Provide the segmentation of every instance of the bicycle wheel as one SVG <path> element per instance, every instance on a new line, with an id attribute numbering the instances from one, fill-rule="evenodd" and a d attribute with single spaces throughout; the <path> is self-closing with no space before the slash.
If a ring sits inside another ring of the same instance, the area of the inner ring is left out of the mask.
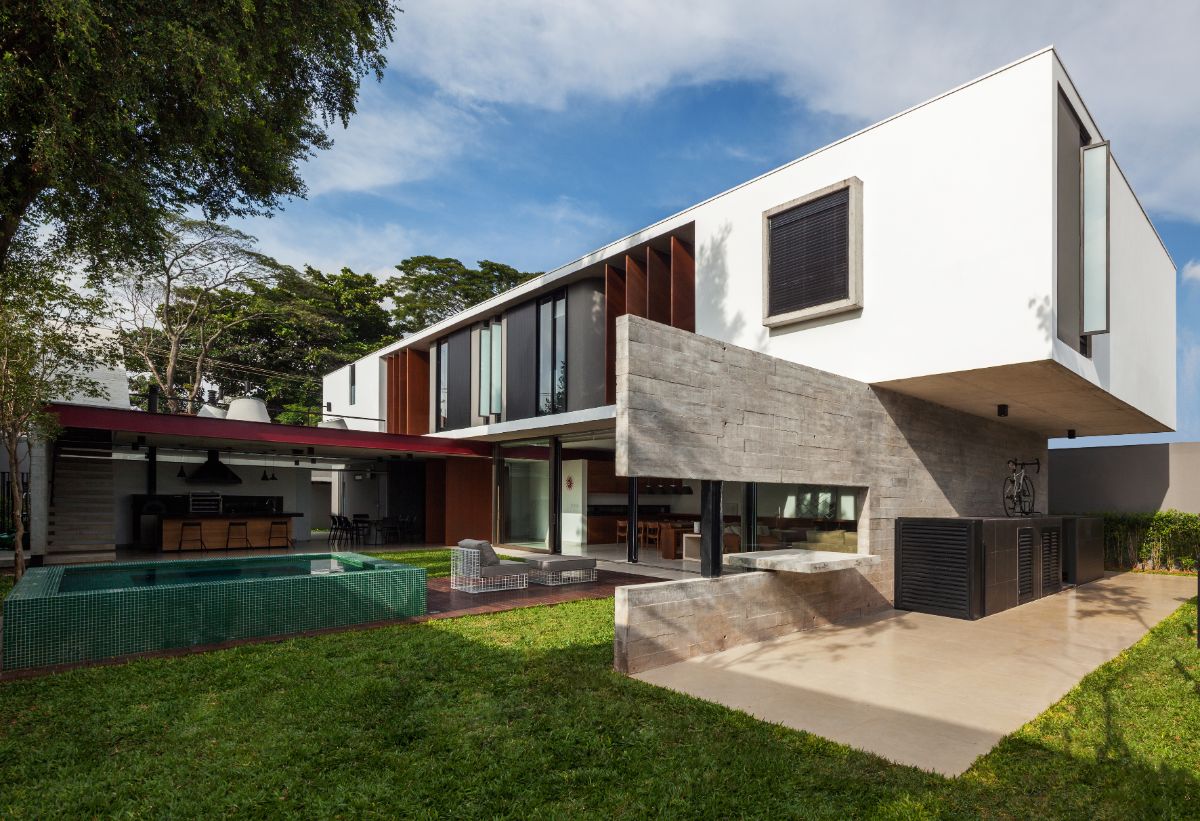
<path id="1" fill-rule="evenodd" d="M 1003 504 L 1006 517 L 1012 517 L 1018 515 L 1020 511 L 1020 502 L 1014 477 L 1010 476 L 1005 479 L 1003 493 Z"/>
<path id="2" fill-rule="evenodd" d="M 1021 502 L 1022 515 L 1030 515 L 1034 512 L 1035 502 L 1035 490 L 1031 481 L 1027 475 L 1023 480 L 1020 498 Z"/>

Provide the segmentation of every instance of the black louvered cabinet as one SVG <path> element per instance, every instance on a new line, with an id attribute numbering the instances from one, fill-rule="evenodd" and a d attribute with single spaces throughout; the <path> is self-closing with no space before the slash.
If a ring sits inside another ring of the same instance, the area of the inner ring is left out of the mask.
<path id="1" fill-rule="evenodd" d="M 896 524 L 895 606 L 899 609 L 970 619 L 991 615 L 1060 591 L 1067 585 L 1087 583 L 1103 576 L 1103 522 L 1095 517 L 1032 517 L 1028 518 L 899 518 Z"/>

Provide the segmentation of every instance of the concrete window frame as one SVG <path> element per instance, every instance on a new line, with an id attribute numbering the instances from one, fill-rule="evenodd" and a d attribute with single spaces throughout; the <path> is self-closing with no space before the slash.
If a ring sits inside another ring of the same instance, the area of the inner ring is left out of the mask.
<path id="1" fill-rule="evenodd" d="M 863 184 L 859 177 L 851 177 L 768 209 L 762 213 L 762 296 L 763 326 L 774 328 L 863 309 L 863 284 L 862 261 L 863 251 L 862 226 Z M 848 294 L 847 298 L 794 311 L 776 314 L 770 314 L 770 218 L 776 215 L 837 192 L 848 188 Z"/>

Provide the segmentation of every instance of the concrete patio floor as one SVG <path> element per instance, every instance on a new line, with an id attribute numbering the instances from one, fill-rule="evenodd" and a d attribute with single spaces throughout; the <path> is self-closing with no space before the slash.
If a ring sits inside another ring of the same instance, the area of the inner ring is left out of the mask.
<path id="1" fill-rule="evenodd" d="M 1194 577 L 1126 573 L 1116 575 L 973 622 L 895 610 L 689 660 L 638 674 L 636 678 L 747 712 L 763 720 L 806 731 L 910 765 L 952 776 L 961 774 L 1003 737 L 1032 719 L 1066 694 L 1084 675 L 1120 653 L 1197 592 Z"/>

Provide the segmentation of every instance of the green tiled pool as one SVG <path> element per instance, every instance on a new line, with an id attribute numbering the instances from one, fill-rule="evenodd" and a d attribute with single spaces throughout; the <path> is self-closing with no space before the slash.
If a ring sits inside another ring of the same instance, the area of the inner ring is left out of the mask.
<path id="1" fill-rule="evenodd" d="M 4 602 L 2 666 L 8 670 L 103 659 L 123 655 L 417 616 L 426 614 L 425 569 L 351 553 L 325 553 L 225 559 L 147 562 L 29 569 Z"/>

